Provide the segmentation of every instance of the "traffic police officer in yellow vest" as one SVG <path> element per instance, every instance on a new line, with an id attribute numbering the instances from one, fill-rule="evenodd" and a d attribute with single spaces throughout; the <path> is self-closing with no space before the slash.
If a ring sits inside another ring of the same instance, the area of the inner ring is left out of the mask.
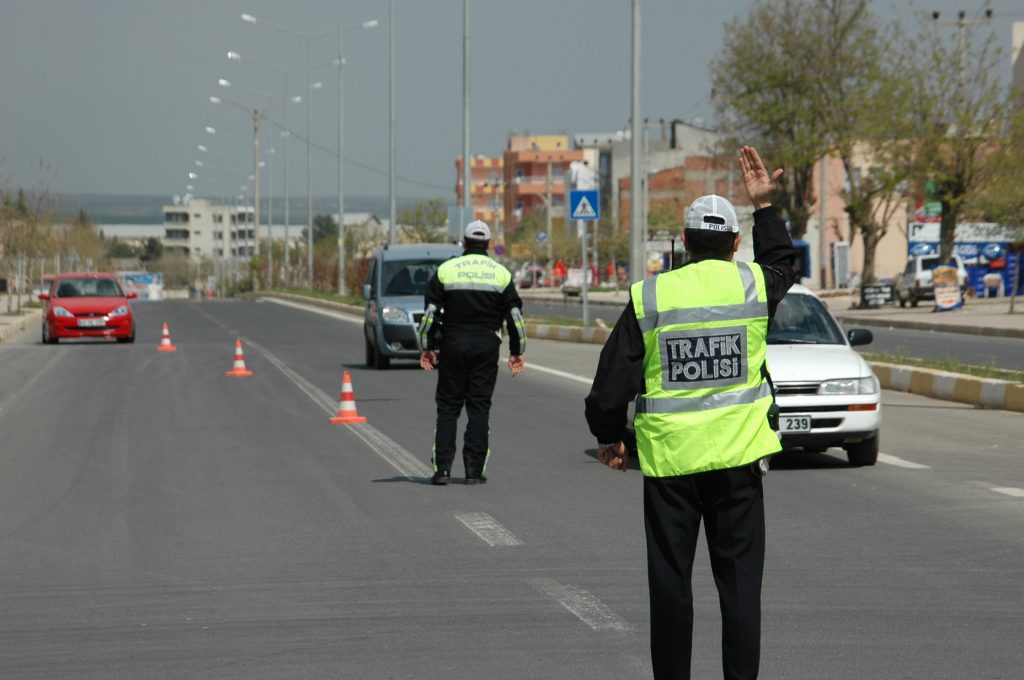
<path id="1" fill-rule="evenodd" d="M 434 439 L 432 484 L 443 485 L 448 482 L 456 450 L 457 421 L 464 404 L 468 415 L 463 445 L 463 458 L 466 484 L 486 483 L 485 471 L 489 453 L 489 412 L 497 375 L 502 322 L 508 328 L 510 356 L 508 365 L 513 377 L 525 370 L 523 355 L 526 340 L 521 301 L 509 271 L 487 255 L 491 234 L 487 223 L 476 220 L 467 225 L 464 235 L 464 254 L 442 264 L 428 283 L 425 299 L 426 309 L 419 328 L 422 368 L 429 372 L 437 365 L 439 374 L 435 396 L 437 415 Z"/>
<path id="2" fill-rule="evenodd" d="M 754 207 L 754 263 L 734 261 L 740 240 L 738 219 L 731 203 L 719 195 L 700 196 L 689 208 L 683 233 L 688 260 L 681 268 L 633 284 L 630 300 L 603 349 L 592 388 L 586 400 L 586 419 L 598 442 L 598 459 L 613 469 L 627 470 L 632 447 L 626 425 L 628 404 L 635 399 L 635 444 L 643 476 L 651 624 L 651 651 L 655 679 L 689 679 L 693 624 L 692 565 L 702 518 L 722 613 L 722 663 L 726 680 L 750 680 L 758 676 L 760 652 L 760 603 L 765 541 L 762 477 L 767 470 L 767 457 L 781 448 L 769 417 L 775 406 L 766 365 L 766 336 L 775 308 L 796 279 L 795 251 L 785 225 L 769 201 L 781 168 L 770 175 L 754 147 L 743 147 L 739 160 L 749 198 Z"/>

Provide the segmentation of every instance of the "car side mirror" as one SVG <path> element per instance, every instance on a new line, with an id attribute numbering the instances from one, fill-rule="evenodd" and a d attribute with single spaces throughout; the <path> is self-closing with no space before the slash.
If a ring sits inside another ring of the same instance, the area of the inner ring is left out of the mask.
<path id="1" fill-rule="evenodd" d="M 362 295 L 364 299 L 369 300 L 371 296 L 371 284 L 367 283 L 363 284 L 362 291 Z"/>
<path id="2" fill-rule="evenodd" d="M 867 345 L 873 342 L 873 336 L 872 332 L 866 329 L 851 329 L 846 335 L 851 346 Z"/>
<path id="3" fill-rule="evenodd" d="M 138 295 L 137 293 L 133 291 L 134 292 L 128 292 L 125 297 L 128 299 L 135 299 L 139 296 Z"/>
<path id="4" fill-rule="evenodd" d="M 41 300 L 47 300 L 51 297 L 50 296 L 48 292 L 42 292 L 38 294 L 38 299 Z"/>

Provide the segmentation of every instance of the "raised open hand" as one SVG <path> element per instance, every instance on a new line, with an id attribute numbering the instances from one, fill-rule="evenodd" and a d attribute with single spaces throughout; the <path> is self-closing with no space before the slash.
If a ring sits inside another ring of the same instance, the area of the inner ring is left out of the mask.
<path id="1" fill-rule="evenodd" d="M 742 171 L 747 194 L 755 209 L 759 209 L 771 206 L 771 194 L 776 188 L 776 182 L 783 172 L 783 168 L 778 168 L 770 176 L 764 163 L 756 149 L 751 146 L 745 146 L 740 149 L 739 162 Z"/>

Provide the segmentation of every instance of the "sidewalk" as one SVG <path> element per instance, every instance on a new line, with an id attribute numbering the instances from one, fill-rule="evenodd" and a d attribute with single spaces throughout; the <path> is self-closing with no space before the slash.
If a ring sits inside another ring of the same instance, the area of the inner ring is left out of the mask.
<path id="1" fill-rule="evenodd" d="M 961 309 L 944 312 L 933 312 L 932 303 L 924 302 L 917 308 L 900 308 L 897 304 L 874 309 L 851 308 L 852 294 L 846 290 L 834 291 L 816 291 L 836 317 L 847 327 L 852 324 L 996 336 L 1024 338 L 1024 296 L 1016 300 L 1014 314 L 1009 314 L 1009 298 L 968 299 Z M 630 297 L 626 289 L 615 292 L 591 292 L 588 296 L 588 305 L 599 306 L 606 317 L 608 312 L 603 308 L 610 305 L 621 309 Z M 555 289 L 524 289 L 519 291 L 529 314 L 529 300 L 561 301 L 566 299 Z M 581 303 L 580 297 L 570 297 L 567 301 Z"/>
<path id="2" fill-rule="evenodd" d="M 20 314 L 16 313 L 17 305 L 13 296 L 10 300 L 11 308 L 8 312 L 8 296 L 0 293 L 0 344 L 12 336 L 25 330 L 38 326 L 42 315 L 42 308 L 24 308 L 25 303 L 34 299 L 23 295 L 21 301 L 22 308 Z"/>
<path id="3" fill-rule="evenodd" d="M 851 308 L 851 291 L 820 291 L 819 295 L 846 328 L 857 326 L 875 326 L 1017 338 L 1024 338 L 1024 298 L 1016 299 L 1014 313 L 1009 315 L 1009 298 L 969 299 L 961 309 L 935 313 L 931 304 L 923 304 L 916 308 L 901 308 L 895 305 L 872 309 Z M 883 388 L 909 392 L 933 398 L 970 404 L 978 406 L 1024 412 L 1024 384 L 995 379 L 981 378 L 931 369 L 870 362 Z M 528 324 L 525 332 L 531 338 L 604 344 L 610 332 L 607 328 L 584 328 Z M 621 309 L 628 299 L 628 291 L 596 292 L 588 294 L 588 303 L 604 311 L 611 305 Z M 562 295 L 556 290 L 526 290 L 519 291 L 528 312 L 530 300 L 563 301 Z"/>

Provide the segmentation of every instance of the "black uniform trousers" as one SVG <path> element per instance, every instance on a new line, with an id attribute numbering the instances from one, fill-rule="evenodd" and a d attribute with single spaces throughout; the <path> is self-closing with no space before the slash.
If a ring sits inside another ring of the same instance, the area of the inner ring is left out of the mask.
<path id="1" fill-rule="evenodd" d="M 666 478 L 644 477 L 644 501 L 650 601 L 652 662 L 655 680 L 688 680 L 690 676 L 693 622 L 692 570 L 701 519 L 703 517 L 712 570 L 719 595 L 722 623 L 722 661 L 725 680 L 752 680 L 758 676 L 760 652 L 760 602 L 765 549 L 765 535 L 762 478 L 749 466 Z"/>
<path id="2" fill-rule="evenodd" d="M 483 472 L 489 450 L 489 414 L 492 396 L 497 379 L 500 339 L 496 333 L 468 333 L 447 329 L 442 339 L 438 369 L 439 373 L 435 396 L 437 413 L 434 447 L 434 470 L 450 470 L 456 453 L 457 421 L 464 405 L 468 416 L 463 445 L 463 459 L 466 477 L 479 477 Z"/>

